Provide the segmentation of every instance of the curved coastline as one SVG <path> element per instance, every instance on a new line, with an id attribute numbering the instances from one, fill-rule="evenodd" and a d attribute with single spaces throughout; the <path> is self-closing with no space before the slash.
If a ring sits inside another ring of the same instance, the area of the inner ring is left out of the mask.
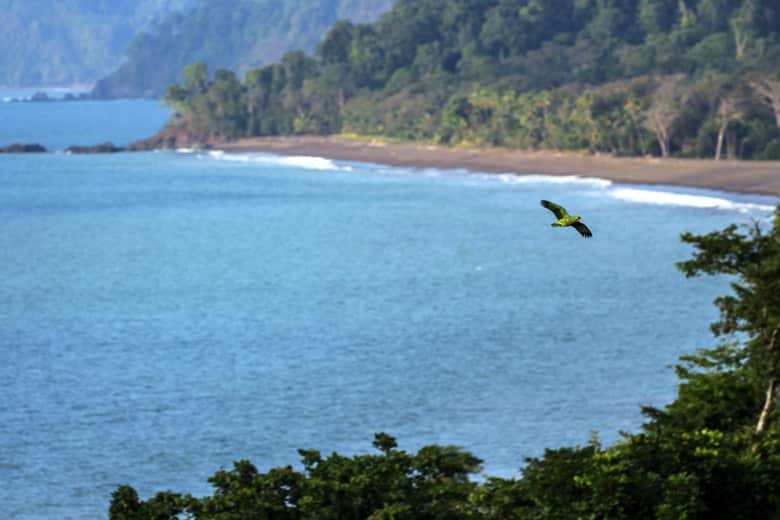
<path id="1" fill-rule="evenodd" d="M 452 148 L 430 145 L 388 143 L 379 141 L 361 141 L 335 137 L 297 136 L 286 137 L 249 138 L 215 144 L 213 148 L 227 152 L 262 152 L 288 156 L 297 155 L 323 157 L 328 159 L 383 164 L 391 166 L 415 168 L 461 169 L 477 172 L 524 175 L 576 176 L 599 178 L 622 184 L 686 187 L 754 195 L 780 195 L 780 161 L 720 161 L 696 159 L 622 158 L 571 152 L 541 151 L 522 151 L 494 148 Z"/>

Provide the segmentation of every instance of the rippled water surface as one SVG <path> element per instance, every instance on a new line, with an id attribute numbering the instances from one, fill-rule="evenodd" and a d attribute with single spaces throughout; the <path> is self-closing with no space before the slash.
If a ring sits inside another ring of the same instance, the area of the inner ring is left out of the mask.
<path id="1" fill-rule="evenodd" d="M 544 448 L 586 442 L 594 429 L 609 443 L 623 430 L 636 431 L 641 423 L 640 404 L 662 405 L 674 397 L 676 380 L 668 366 L 681 354 L 712 344 L 707 325 L 717 316 L 711 300 L 728 289 L 726 279 L 685 279 L 672 265 L 691 253 L 677 238 L 683 230 L 701 232 L 769 216 L 770 200 L 684 190 L 617 186 L 595 179 L 520 177 L 396 169 L 307 158 L 277 158 L 261 155 L 147 153 L 72 157 L 62 154 L 0 156 L 0 457 L 0 518 L 106 518 L 110 494 L 121 482 L 133 485 L 145 497 L 161 489 L 209 494 L 208 475 L 242 457 L 263 469 L 298 462 L 297 447 L 353 453 L 370 451 L 373 432 L 387 431 L 408 451 L 433 442 L 461 445 L 483 459 L 486 475 L 515 475 L 525 456 L 540 455 Z M 553 216 L 538 205 L 541 198 L 553 200 L 584 216 L 595 238 L 583 240 L 573 230 L 549 228 Z"/>

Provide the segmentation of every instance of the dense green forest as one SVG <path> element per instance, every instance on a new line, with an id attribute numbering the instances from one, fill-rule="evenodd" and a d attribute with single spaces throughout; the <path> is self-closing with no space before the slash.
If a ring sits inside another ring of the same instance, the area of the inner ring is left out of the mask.
<path id="1" fill-rule="evenodd" d="M 164 98 L 183 115 L 187 126 L 223 138 L 270 135 L 354 133 L 436 143 L 578 150 L 627 155 L 780 159 L 780 4 L 772 0 L 399 0 L 374 24 L 336 23 L 319 43 L 313 56 L 297 51 L 286 53 L 278 63 L 247 71 L 241 78 L 226 68 L 209 75 L 203 63 L 190 65 L 183 85 L 172 85 Z"/>
<path id="2" fill-rule="evenodd" d="M 780 376 L 780 205 L 776 206 L 773 226 L 734 226 L 704 235 L 683 234 L 682 240 L 693 247 L 693 257 L 677 265 L 686 277 L 723 274 L 733 277 L 733 293 L 715 299 L 721 315 L 711 328 L 721 339 L 715 347 L 682 357 L 676 369 L 680 379 L 677 398 L 663 409 L 644 408 L 647 422 L 637 434 L 625 434 L 620 442 L 606 448 L 595 437 L 584 445 L 547 450 L 542 457 L 528 459 L 518 479 L 488 478 L 476 481 L 470 477 L 479 471 L 479 458 L 453 446 L 427 446 L 412 454 L 399 449 L 394 437 L 378 433 L 373 440 L 377 453 L 349 457 L 300 449 L 302 468 L 278 467 L 262 473 L 248 461 L 238 461 L 231 470 L 220 470 L 210 478 L 214 493 L 206 498 L 164 491 L 142 501 L 133 487 L 122 485 L 113 493 L 109 512 L 110 520 L 134 520 L 188 518 L 200 520 L 299 519 L 339 520 L 578 519 L 773 519 L 780 514 L 780 415 L 776 397 Z"/>
<path id="3" fill-rule="evenodd" d="M 57 0 L 0 0 L 0 85 L 11 87 L 83 84 L 91 83 L 114 69 L 120 62 L 126 45 L 138 31 L 148 27 L 152 21 L 171 12 L 191 6 L 197 0 Z"/>
<path id="4" fill-rule="evenodd" d="M 137 97 L 160 97 L 164 92 L 166 87 L 177 80 L 180 72 L 187 63 L 204 60 L 215 67 L 243 72 L 253 67 L 278 61 L 285 52 L 294 49 L 312 50 L 333 23 L 340 19 L 348 19 L 355 22 L 367 22 L 376 20 L 380 14 L 390 8 L 391 0 L 238 0 L 227 2 L 220 0 L 201 0 L 195 9 L 172 14 L 149 30 L 136 36 L 129 45 L 124 63 L 116 71 L 99 81 L 94 88 L 93 95 L 98 98 Z"/>

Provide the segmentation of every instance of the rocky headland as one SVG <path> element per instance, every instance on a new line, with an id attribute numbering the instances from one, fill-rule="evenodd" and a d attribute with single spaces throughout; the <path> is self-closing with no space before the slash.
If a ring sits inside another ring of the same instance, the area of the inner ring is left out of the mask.
<path id="1" fill-rule="evenodd" d="M 173 150 L 181 148 L 192 148 L 209 149 L 224 141 L 211 135 L 207 132 L 192 130 L 188 125 L 171 125 L 150 137 L 133 142 L 126 147 L 127 151 Z"/>

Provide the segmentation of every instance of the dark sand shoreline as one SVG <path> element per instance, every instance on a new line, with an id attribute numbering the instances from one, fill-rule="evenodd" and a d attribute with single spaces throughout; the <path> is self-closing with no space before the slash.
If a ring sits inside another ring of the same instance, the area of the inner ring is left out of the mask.
<path id="1" fill-rule="evenodd" d="M 780 195 L 780 161 L 763 162 L 755 161 L 721 161 L 694 159 L 624 158 L 566 152 L 542 151 L 518 151 L 495 148 L 455 149 L 438 146 L 361 141 L 330 137 L 301 136 L 295 137 L 249 138 L 216 145 L 215 148 L 227 152 L 264 152 L 282 155 L 299 155 L 418 168 L 461 169 L 491 173 L 566 175 L 603 178 L 617 183 L 682 186 L 748 194 Z"/>

